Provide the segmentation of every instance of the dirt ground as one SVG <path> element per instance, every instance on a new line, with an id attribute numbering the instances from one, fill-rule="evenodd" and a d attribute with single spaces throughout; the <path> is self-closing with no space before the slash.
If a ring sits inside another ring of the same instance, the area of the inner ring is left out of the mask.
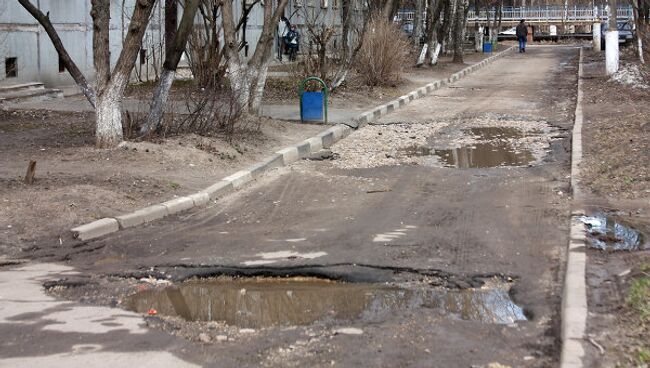
<path id="1" fill-rule="evenodd" d="M 591 344 L 588 353 L 589 367 L 621 367 L 646 366 L 650 361 L 650 320 L 641 310 L 650 306 L 650 251 L 648 245 L 648 236 L 650 232 L 650 105 L 650 90 L 627 83 L 622 83 L 606 76 L 603 55 L 587 51 L 584 57 L 584 108 L 585 124 L 583 129 L 584 159 L 581 171 L 583 175 L 582 183 L 590 192 L 585 202 L 588 211 L 603 211 L 644 233 L 645 250 L 630 252 L 606 252 L 592 249 L 588 251 L 587 281 L 589 310 L 588 329 Z M 626 69 L 637 61 L 632 50 L 623 50 L 621 68 Z M 633 295 L 640 295 L 640 301 L 634 302 Z"/>
<path id="2" fill-rule="evenodd" d="M 375 106 L 394 99 L 435 80 L 443 79 L 469 65 L 479 62 L 494 54 L 474 53 L 469 53 L 464 56 L 464 64 L 453 63 L 450 56 L 446 55 L 441 57 L 437 65 L 433 67 L 420 67 L 410 66 L 406 68 L 402 82 L 394 86 L 381 86 L 372 88 L 363 85 L 357 76 L 352 72 L 348 80 L 330 96 L 329 106 L 333 108 L 362 108 L 370 105 Z M 295 103 L 297 97 L 299 80 L 295 77 L 275 77 L 269 79 L 267 91 L 265 93 L 265 103 L 274 104 Z M 288 67 L 275 67 L 276 71 L 287 71 Z M 501 45 L 496 52 L 502 51 L 508 45 Z"/>
<path id="3" fill-rule="evenodd" d="M 69 240 L 69 229 L 74 226 L 107 216 L 112 216 L 150 204 L 157 203 L 200 190 L 247 165 L 258 161 L 270 153 L 318 133 L 323 127 L 315 125 L 303 125 L 266 119 L 261 121 L 260 128 L 240 132 L 232 145 L 223 138 L 210 138 L 193 135 L 166 138 L 153 142 L 129 142 L 116 150 L 98 150 L 94 148 L 94 115 L 87 113 L 74 113 L 39 111 L 27 111 L 13 112 L 0 110 L 0 199 L 2 206 L 0 213 L 0 254 L 25 257 L 45 243 L 61 245 Z M 23 178 L 30 160 L 36 161 L 36 179 L 33 185 L 24 185 Z"/>

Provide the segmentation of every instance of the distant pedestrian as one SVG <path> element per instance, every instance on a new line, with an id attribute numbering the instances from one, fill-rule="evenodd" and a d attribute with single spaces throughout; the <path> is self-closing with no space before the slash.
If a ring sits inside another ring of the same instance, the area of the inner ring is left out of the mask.
<path id="1" fill-rule="evenodd" d="M 516 28 L 516 35 L 519 42 L 519 51 L 520 53 L 524 53 L 525 51 L 527 39 L 528 31 L 528 29 L 524 19 L 522 19 L 519 24 Z"/>
<path id="2" fill-rule="evenodd" d="M 289 52 L 289 61 L 295 61 L 297 53 L 299 49 L 300 34 L 298 33 L 296 25 L 292 25 L 290 30 L 287 34 L 285 38 L 287 47 Z"/>
<path id="3" fill-rule="evenodd" d="M 288 19 L 283 15 L 278 23 L 277 32 L 278 33 L 277 38 L 277 58 L 282 61 L 283 54 L 285 54 L 287 49 L 285 40 L 288 32 L 289 32 L 291 25 Z"/>

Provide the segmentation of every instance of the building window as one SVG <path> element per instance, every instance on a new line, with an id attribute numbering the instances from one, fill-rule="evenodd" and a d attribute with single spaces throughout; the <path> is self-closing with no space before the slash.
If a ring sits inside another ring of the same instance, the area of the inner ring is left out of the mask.
<path id="1" fill-rule="evenodd" d="M 145 49 L 140 49 L 140 63 L 141 65 L 146 64 L 147 54 L 147 50 Z"/>
<path id="2" fill-rule="evenodd" d="M 323 8 L 327 8 L 328 6 L 328 0 L 321 0 L 321 7 Z"/>
<path id="3" fill-rule="evenodd" d="M 64 73 L 66 71 L 65 64 L 62 57 L 59 54 L 58 61 L 58 69 L 59 73 Z"/>
<path id="4" fill-rule="evenodd" d="M 15 57 L 5 58 L 5 70 L 6 78 L 18 77 L 17 76 L 18 72 L 17 67 L 17 58 Z"/>

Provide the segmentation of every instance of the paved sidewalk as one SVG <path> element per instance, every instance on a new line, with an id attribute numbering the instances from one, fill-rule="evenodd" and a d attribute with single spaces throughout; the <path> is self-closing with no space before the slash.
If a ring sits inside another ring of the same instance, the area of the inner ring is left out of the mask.
<path id="1" fill-rule="evenodd" d="M 41 109 L 53 111 L 68 112 L 90 112 L 94 110 L 84 96 L 78 95 L 66 97 L 63 99 L 56 99 L 44 101 L 27 101 L 15 103 L 8 103 L 4 106 L 9 109 L 18 110 L 24 110 Z M 275 104 L 262 106 L 261 113 L 264 116 L 280 120 L 293 121 L 300 121 L 300 110 L 297 100 L 296 103 L 291 105 L 283 105 Z M 328 108 L 328 123 L 341 123 L 350 121 L 356 117 L 364 111 L 363 109 L 338 109 Z M 125 99 L 124 106 L 129 112 L 147 112 L 149 108 L 149 100 Z M 185 114 L 189 112 L 187 106 L 182 102 L 168 103 L 166 110 L 181 114 Z"/>
<path id="2" fill-rule="evenodd" d="M 84 368 L 91 367 L 191 367 L 195 365 L 182 360 L 170 352 L 176 343 L 174 338 L 165 333 L 148 329 L 139 314 L 131 313 L 118 308 L 99 307 L 58 300 L 46 294 L 41 282 L 77 274 L 70 267 L 54 264 L 29 264 L 18 268 L 0 271 L 0 356 L 0 367 L 79 367 Z"/>

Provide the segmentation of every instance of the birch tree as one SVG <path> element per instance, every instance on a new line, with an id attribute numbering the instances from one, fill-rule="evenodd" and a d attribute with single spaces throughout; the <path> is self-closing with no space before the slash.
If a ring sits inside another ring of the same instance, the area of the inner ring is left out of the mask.
<path id="1" fill-rule="evenodd" d="M 186 0 L 182 18 L 177 30 L 175 24 L 173 26 L 174 32 L 166 32 L 167 35 L 173 35 L 171 40 L 166 40 L 166 54 L 162 72 L 156 89 L 154 92 L 151 102 L 145 125 L 140 128 L 140 134 L 144 135 L 156 130 L 160 127 L 162 120 L 165 106 L 169 96 L 169 92 L 172 86 L 180 59 L 186 48 L 188 37 L 194 25 L 194 18 L 196 14 L 200 0 Z M 172 26 L 170 22 L 166 22 L 166 26 Z"/>
<path id="2" fill-rule="evenodd" d="M 443 10 L 449 4 L 449 0 L 428 0 L 429 2 L 427 8 L 425 34 L 425 44 L 419 58 L 417 65 L 421 65 L 425 63 L 425 60 L 428 60 L 428 64 L 433 65 L 437 63 L 438 58 L 441 48 L 441 44 L 439 41 L 439 34 L 441 31 L 441 15 Z"/>
<path id="3" fill-rule="evenodd" d="M 233 93 L 243 114 L 258 114 L 261 104 L 266 82 L 268 69 L 271 59 L 271 54 L 275 33 L 276 26 L 289 0 L 278 0 L 274 10 L 273 1 L 266 1 L 263 6 L 263 25 L 261 34 L 253 55 L 250 60 L 245 61 L 240 54 L 240 42 L 237 37 L 233 8 L 233 0 L 221 0 L 224 37 L 225 42 L 224 49 L 228 60 L 229 76 Z"/>
<path id="4" fill-rule="evenodd" d="M 103 0 L 91 0 L 91 17 L 93 21 L 93 57 L 96 74 L 96 84 L 95 89 L 90 85 L 67 52 L 48 16 L 28 0 L 17 0 L 45 29 L 65 67 L 95 110 L 96 126 L 96 147 L 101 148 L 111 148 L 116 146 L 123 140 L 122 121 L 122 99 L 142 43 L 142 39 L 149 21 L 156 0 L 136 0 L 127 33 L 122 43 L 122 50 L 112 71 L 110 61 L 110 2 Z"/>

